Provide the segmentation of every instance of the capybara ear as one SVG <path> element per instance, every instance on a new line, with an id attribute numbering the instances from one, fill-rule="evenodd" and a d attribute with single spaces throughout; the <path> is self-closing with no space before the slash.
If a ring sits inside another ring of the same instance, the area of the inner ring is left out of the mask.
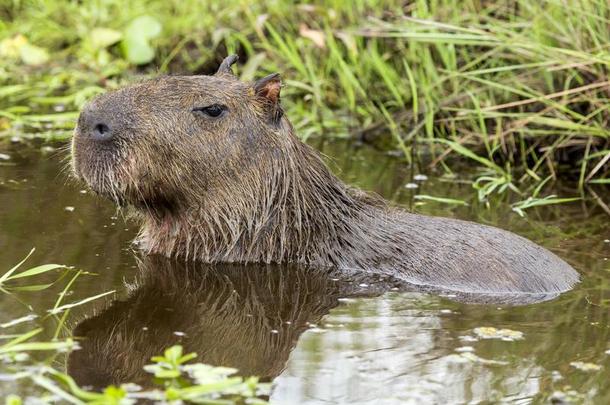
<path id="1" fill-rule="evenodd" d="M 238 59 L 238 55 L 234 54 L 228 56 L 223 60 L 215 74 L 216 75 L 226 74 L 233 75 L 233 73 L 231 67 Z"/>
<path id="2" fill-rule="evenodd" d="M 269 75 L 262 78 L 255 82 L 254 87 L 255 92 L 257 96 L 263 98 L 267 100 L 273 104 L 278 104 L 280 96 L 281 82 L 280 76 L 277 72 Z"/>
<path id="3" fill-rule="evenodd" d="M 268 116 L 271 124 L 278 125 L 283 114 L 283 111 L 279 102 L 280 97 L 281 83 L 280 75 L 277 72 L 264 77 L 255 82 L 253 88 L 254 92 L 258 99 L 262 101 L 262 105 Z"/>

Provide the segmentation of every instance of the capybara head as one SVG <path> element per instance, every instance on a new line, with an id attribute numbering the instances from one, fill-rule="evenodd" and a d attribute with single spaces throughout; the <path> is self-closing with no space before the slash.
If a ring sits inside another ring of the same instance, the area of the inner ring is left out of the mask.
<path id="1" fill-rule="evenodd" d="M 277 134 L 288 122 L 282 119 L 282 113 L 279 103 L 280 81 L 279 75 L 273 74 L 253 83 L 240 82 L 231 72 L 230 67 L 238 57 L 227 57 L 214 76 L 165 76 L 145 81 L 97 97 L 84 107 L 79 118 L 72 145 L 74 173 L 94 190 L 120 204 L 159 209 L 172 207 L 188 199 L 188 194 L 201 195 L 248 178 L 250 171 L 260 172 L 262 153 L 273 153 L 283 141 Z"/>
<path id="2" fill-rule="evenodd" d="M 335 214 L 348 215 L 348 207 L 337 212 L 331 208 L 339 201 L 349 203 L 351 199 L 344 185 L 333 176 L 316 153 L 294 135 L 291 125 L 284 116 L 279 102 L 281 85 L 279 75 L 273 74 L 252 83 L 239 81 L 230 70 L 237 56 L 230 56 L 224 60 L 216 74 L 211 76 L 168 76 L 144 81 L 98 97 L 85 106 L 79 118 L 72 144 L 72 162 L 74 173 L 95 191 L 122 206 L 133 207 L 142 224 L 138 243 L 146 252 L 206 261 L 258 262 L 311 261 L 321 255 L 311 251 L 312 235 L 333 234 L 336 222 L 332 218 Z"/>

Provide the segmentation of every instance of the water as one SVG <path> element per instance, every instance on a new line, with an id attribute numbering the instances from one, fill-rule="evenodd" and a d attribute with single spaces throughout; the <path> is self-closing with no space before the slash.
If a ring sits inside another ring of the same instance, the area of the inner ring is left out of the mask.
<path id="1" fill-rule="evenodd" d="M 199 360 L 238 367 L 246 374 L 257 374 L 274 381 L 272 404 L 350 404 L 547 402 L 571 391 L 572 398 L 589 403 L 610 404 L 609 320 L 610 280 L 610 235 L 608 216 L 592 201 L 530 210 L 524 219 L 512 212 L 506 196 L 494 201 L 490 210 L 477 202 L 470 185 L 458 179 L 420 178 L 396 160 L 367 148 L 358 148 L 341 143 L 315 144 L 328 156 L 334 171 L 347 182 L 375 192 L 419 212 L 466 219 L 510 229 L 549 248 L 571 263 L 584 277 L 576 289 L 548 302 L 514 307 L 460 303 L 444 297 L 415 292 L 394 291 L 382 280 L 355 278 L 339 281 L 332 275 L 292 267 L 222 266 L 218 268 L 177 263 L 159 258 L 141 258 L 129 246 L 138 226 L 122 216 L 112 205 L 93 196 L 61 174 L 62 154 L 14 145 L 1 148 L 11 159 L 0 161 L 0 269 L 10 269 L 35 246 L 36 250 L 27 264 L 58 263 L 71 265 L 95 274 L 78 277 L 65 303 L 113 290 L 115 295 L 75 308 L 66 323 L 66 330 L 88 338 L 67 360 L 67 369 L 81 384 L 102 385 L 118 378 L 144 384 L 148 379 L 140 367 L 165 347 L 178 343 L 199 354 Z M 39 318 L 0 329 L 0 334 L 23 332 L 42 325 L 50 338 L 58 322 L 45 311 L 53 306 L 65 282 L 44 292 L 21 293 L 14 297 L 0 294 L 0 324 L 33 312 Z M 473 330 L 480 327 L 504 328 L 524 333 L 521 340 L 480 339 Z M 419 193 L 468 201 L 468 206 L 445 205 L 413 199 Z M 32 388 L 24 382 L 14 385 L 0 385 L 0 395 L 16 391 L 27 394 Z M 583 371 L 572 365 L 575 361 L 600 365 L 599 371 Z M 560 195 L 578 195 L 568 184 L 557 185 Z M 51 274 L 36 279 L 41 283 L 55 279 Z M 600 188 L 596 191 L 607 201 L 610 195 Z M 418 184 L 417 188 L 404 187 L 409 183 Z"/>

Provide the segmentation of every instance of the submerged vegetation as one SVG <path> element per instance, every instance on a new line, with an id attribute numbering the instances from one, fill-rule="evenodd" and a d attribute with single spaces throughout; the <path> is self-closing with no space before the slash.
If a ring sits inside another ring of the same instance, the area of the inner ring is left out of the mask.
<path id="1" fill-rule="evenodd" d="M 332 0 L 296 5 L 288 0 L 259 3 L 233 0 L 223 2 L 119 0 L 72 1 L 9 0 L 0 6 L 0 134 L 21 137 L 33 134 L 53 139 L 69 137 L 80 105 L 93 96 L 142 75 L 170 73 L 211 73 L 225 54 L 233 52 L 240 54 L 239 74 L 244 81 L 274 71 L 282 72 L 286 86 L 284 102 L 300 136 L 348 137 L 395 150 L 407 163 L 428 164 L 452 174 L 453 156 L 472 161 L 480 170 L 473 183 L 483 201 L 491 193 L 510 191 L 526 197 L 537 194 L 548 181 L 564 175 L 577 181 L 582 192 L 592 184 L 610 184 L 610 80 L 610 4 L 605 0 L 562 0 L 440 1 L 361 0 L 350 2 Z M 534 196 L 538 205 L 569 201 L 551 197 L 542 201 Z M 594 198 L 606 210 L 610 211 L 600 198 Z"/>

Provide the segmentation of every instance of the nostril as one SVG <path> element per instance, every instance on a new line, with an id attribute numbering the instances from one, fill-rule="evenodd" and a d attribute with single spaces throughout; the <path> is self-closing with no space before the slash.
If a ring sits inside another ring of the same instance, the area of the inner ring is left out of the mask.
<path id="1" fill-rule="evenodd" d="M 105 124 L 103 123 L 99 123 L 94 126 L 93 131 L 93 137 L 98 140 L 107 140 L 111 138 L 112 136 L 110 128 Z"/>
<path id="2" fill-rule="evenodd" d="M 98 133 L 103 134 L 105 134 L 109 132 L 109 129 L 107 125 L 103 124 L 97 124 L 95 127 L 95 129 Z"/>

